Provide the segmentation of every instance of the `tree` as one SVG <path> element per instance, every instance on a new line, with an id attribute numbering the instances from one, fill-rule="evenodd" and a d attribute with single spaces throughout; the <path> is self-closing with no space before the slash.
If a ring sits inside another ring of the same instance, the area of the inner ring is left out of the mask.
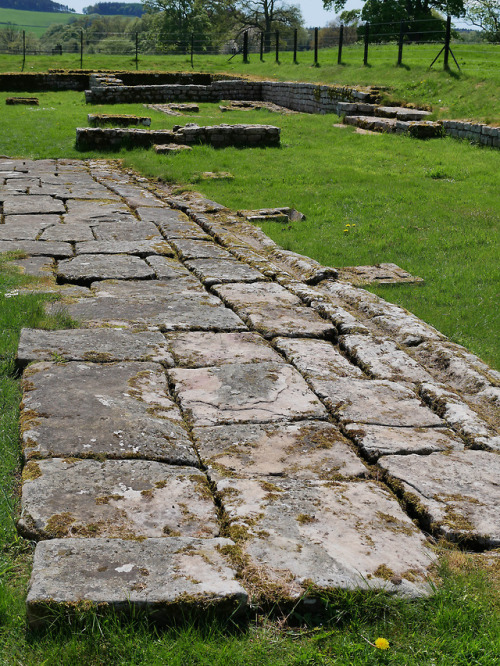
<path id="1" fill-rule="evenodd" d="M 280 28 L 291 29 L 298 28 L 303 25 L 303 21 L 299 6 L 291 6 L 279 0 L 240 0 L 237 4 L 239 15 L 240 32 L 249 29 L 255 29 L 264 33 L 264 48 L 267 53 L 271 48 L 271 36 L 273 31 Z"/>
<path id="2" fill-rule="evenodd" d="M 466 3 L 465 12 L 465 20 L 472 25 L 481 29 L 487 41 L 494 42 L 500 42 L 500 0 L 470 0 Z"/>

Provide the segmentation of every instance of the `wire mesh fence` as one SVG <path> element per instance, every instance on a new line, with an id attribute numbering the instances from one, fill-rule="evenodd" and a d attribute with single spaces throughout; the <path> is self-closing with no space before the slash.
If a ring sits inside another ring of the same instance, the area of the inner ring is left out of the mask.
<path id="1" fill-rule="evenodd" d="M 202 34 L 135 32 L 104 32 L 67 25 L 63 37 L 48 34 L 39 38 L 25 31 L 8 28 L 0 29 L 0 54 L 18 55 L 25 59 L 40 56 L 59 56 L 72 54 L 78 57 L 82 68 L 86 56 L 105 55 L 132 57 L 138 69 L 141 56 L 154 55 L 178 55 L 190 57 L 192 66 L 196 60 L 208 56 L 227 56 L 227 60 L 240 57 L 245 61 L 259 59 L 263 61 L 286 59 L 311 64 L 368 64 L 372 62 L 410 66 L 428 60 L 428 66 L 442 52 L 445 68 L 454 63 L 459 68 L 466 65 L 468 71 L 497 67 L 500 60 L 500 45 L 484 42 L 471 43 L 461 42 L 453 31 L 450 17 L 446 20 L 432 18 L 415 21 L 402 20 L 382 23 L 367 23 L 356 26 L 343 25 L 295 30 L 275 31 L 266 33 L 255 30 L 243 31 L 214 44 L 207 36 Z"/>

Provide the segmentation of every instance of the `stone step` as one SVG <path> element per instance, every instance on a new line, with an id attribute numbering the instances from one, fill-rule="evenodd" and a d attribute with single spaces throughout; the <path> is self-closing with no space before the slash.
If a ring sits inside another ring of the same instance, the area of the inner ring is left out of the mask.
<path id="1" fill-rule="evenodd" d="M 409 134 L 414 137 L 422 139 L 429 138 L 436 138 L 442 136 L 443 131 L 441 122 L 425 121 L 406 121 L 400 120 L 396 117 L 392 118 L 384 117 L 350 115 L 345 117 L 344 122 L 345 124 L 359 127 L 366 130 L 385 133 L 398 134 Z"/>
<path id="2" fill-rule="evenodd" d="M 402 121 L 416 121 L 423 120 L 431 114 L 429 111 L 404 107 L 390 106 L 383 106 L 375 104 L 344 102 L 339 102 L 338 109 L 338 115 L 343 115 L 347 116 L 358 115 L 373 116 L 389 118 L 395 118 Z"/>

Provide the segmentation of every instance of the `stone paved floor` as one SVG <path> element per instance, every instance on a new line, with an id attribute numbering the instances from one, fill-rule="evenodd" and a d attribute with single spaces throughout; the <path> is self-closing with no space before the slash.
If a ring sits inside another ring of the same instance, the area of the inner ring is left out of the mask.
<path id="1" fill-rule="evenodd" d="M 65 307 L 82 327 L 63 331 L 23 330 L 17 359 L 24 369 L 21 429 L 24 462 L 20 534 L 38 541 L 27 604 L 29 621 L 43 623 L 48 606 L 91 601 L 121 608 L 137 604 L 157 616 L 213 606 L 224 614 L 275 599 L 313 602 L 318 588 L 382 587 L 404 597 L 428 593 L 426 579 L 435 557 L 431 543 L 441 536 L 479 551 L 500 547 L 499 490 L 499 373 L 408 312 L 336 277 L 336 271 L 278 247 L 257 228 L 223 207 L 192 192 L 178 197 L 105 161 L 36 161 L 0 159 L 0 251 L 22 249 L 27 257 L 15 261 L 24 271 L 42 278 L 37 288 L 62 295 L 51 308 Z"/>

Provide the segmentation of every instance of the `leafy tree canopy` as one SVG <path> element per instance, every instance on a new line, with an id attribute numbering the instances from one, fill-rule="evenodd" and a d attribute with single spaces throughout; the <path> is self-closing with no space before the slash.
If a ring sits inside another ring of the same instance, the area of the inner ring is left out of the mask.
<path id="1" fill-rule="evenodd" d="M 83 14 L 115 15 L 134 16 L 141 17 L 144 11 L 142 3 L 105 2 L 99 2 L 83 9 Z"/>
<path id="2" fill-rule="evenodd" d="M 70 9 L 68 6 L 57 3 L 50 0 L 0 0 L 0 8 L 5 8 L 29 11 L 49 12 L 58 13 L 68 13 L 76 11 L 74 9 Z"/>
<path id="3" fill-rule="evenodd" d="M 466 2 L 465 13 L 465 18 L 467 22 L 476 27 L 480 28 L 487 40 L 491 42 L 500 42 L 500 0 L 470 0 Z"/>
<path id="4" fill-rule="evenodd" d="M 380 13 L 393 16 L 390 21 L 399 20 L 404 18 L 409 20 L 420 19 L 425 16 L 432 17 L 432 10 L 440 11 L 451 15 L 457 17 L 464 15 L 464 0 L 374 0 L 366 0 L 364 11 L 367 4 L 387 5 L 387 9 L 380 10 Z M 333 9 L 338 12 L 345 7 L 347 0 L 323 0 L 323 5 L 326 10 Z"/>

